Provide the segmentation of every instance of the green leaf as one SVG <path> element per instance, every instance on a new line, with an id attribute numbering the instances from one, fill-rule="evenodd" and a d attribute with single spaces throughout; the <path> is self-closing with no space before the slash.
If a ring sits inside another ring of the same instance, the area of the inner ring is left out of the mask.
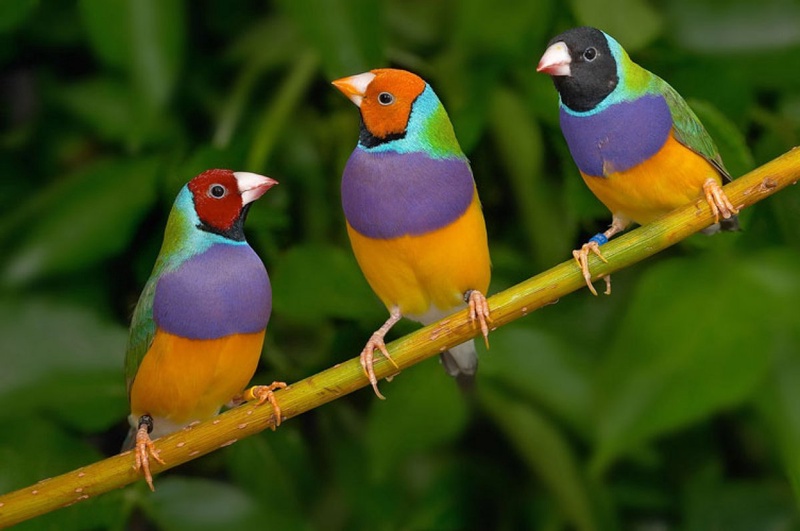
<path id="1" fill-rule="evenodd" d="M 706 531 L 716 529 L 730 531 L 745 531 L 775 529 L 797 529 L 800 524 L 797 513 L 785 486 L 776 482 L 758 481 L 739 481 L 722 483 L 718 483 L 697 485 L 690 489 L 685 498 L 685 531 Z"/>
<path id="2" fill-rule="evenodd" d="M 284 80 L 275 97 L 268 100 L 262 112 L 247 160 L 246 166 L 254 171 L 264 167 L 270 154 L 280 139 L 287 122 L 293 120 L 292 111 L 303 102 L 303 98 L 318 68 L 318 57 L 311 52 L 300 55 L 294 63 L 291 73 Z"/>
<path id="3" fill-rule="evenodd" d="M 492 57 L 492 62 L 502 61 L 508 56 L 529 57 L 531 43 L 550 40 L 545 34 L 553 8 L 553 2 L 548 1 L 528 2 L 521 3 L 514 0 L 502 0 L 493 2 L 474 1 L 461 3 L 456 14 L 448 13 L 444 16 L 456 18 L 457 24 L 454 31 L 454 47 L 471 55 L 482 57 Z"/>
<path id="4" fill-rule="evenodd" d="M 788 253 L 771 255 L 762 253 L 736 257 L 703 256 L 665 261 L 652 268 L 643 275 L 617 332 L 617 338 L 610 347 L 610 355 L 601 369 L 597 383 L 598 442 L 592 465 L 594 472 L 601 472 L 620 455 L 650 439 L 697 421 L 725 408 L 733 407 L 749 397 L 763 380 L 770 366 L 770 353 L 777 347 L 775 330 L 780 330 L 782 319 L 764 319 L 782 312 L 792 312 L 797 300 L 791 296 L 799 282 L 796 266 L 790 265 L 798 256 Z"/>
<path id="5" fill-rule="evenodd" d="M 24 416 L 14 416 L 5 421 L 6 429 L 0 431 L 0 459 L 4 464 L 3 473 L 0 477 L 0 492 L 6 493 L 71 470 L 101 459 L 101 455 L 84 442 L 67 434 L 51 423 L 35 417 L 26 418 L 23 423 Z"/>
<path id="6" fill-rule="evenodd" d="M 0 305 L 0 352 L 4 353 L 3 369 L 0 373 L 0 417 L 41 410 L 53 412 L 61 419 L 86 431 L 106 429 L 126 414 L 125 386 L 122 371 L 127 331 L 121 327 L 108 322 L 83 308 L 43 299 L 30 299 L 23 301 L 3 301 Z"/>
<path id="7" fill-rule="evenodd" d="M 470 489 L 474 488 L 482 494 L 484 484 L 474 475 L 475 467 L 451 455 L 446 457 L 436 454 L 415 457 L 405 466 L 400 479 L 404 481 L 404 485 L 412 494 L 415 500 L 424 500 L 424 503 L 414 503 L 413 510 L 401 510 L 398 519 L 393 522 L 397 527 L 405 529 L 466 529 L 474 526 L 474 518 L 481 510 L 480 506 L 467 507 L 465 502 L 470 498 Z"/>
<path id="8" fill-rule="evenodd" d="M 499 69 L 492 63 L 477 63 L 474 67 L 475 71 L 474 75 L 466 75 L 464 65 L 470 59 L 462 53 L 455 52 L 444 57 L 432 68 L 432 72 L 426 78 L 441 99 L 450 117 L 460 145 L 465 153 L 470 154 L 476 149 L 487 124 L 492 92 L 499 81 Z M 480 183 L 482 172 L 473 166 L 473 170 L 477 175 L 477 181 Z"/>
<path id="9" fill-rule="evenodd" d="M 116 366 L 105 370 L 88 370 L 78 373 L 68 370 L 55 371 L 38 385 L 37 389 L 48 389 L 47 393 L 35 398 L 26 397 L 26 408 L 36 407 L 47 415 L 57 418 L 69 426 L 83 433 L 100 433 L 116 425 L 129 414 L 128 399 L 124 380 L 121 376 L 121 370 L 117 363 L 122 364 L 121 355 L 124 351 L 124 346 L 109 357 Z M 59 395 L 59 400 L 52 400 L 51 392 Z M 34 395 L 38 390 L 32 390 Z"/>
<path id="10" fill-rule="evenodd" d="M 382 3 L 369 0 L 283 0 L 280 5 L 302 32 L 321 58 L 326 77 L 330 79 L 359 73 L 382 66 L 384 59 Z"/>
<path id="11" fill-rule="evenodd" d="M 56 95 L 57 101 L 82 124 L 88 125 L 93 133 L 101 140 L 122 144 L 124 148 L 131 150 L 139 149 L 145 141 L 148 146 L 171 142 L 182 133 L 179 125 L 171 115 L 160 115 L 156 122 L 146 120 L 140 108 L 136 106 L 134 88 L 114 77 L 97 77 L 70 85 L 63 86 Z"/>
<path id="12" fill-rule="evenodd" d="M 502 332 L 491 337 L 491 349 L 481 357 L 480 377 L 496 382 L 496 386 L 511 390 L 540 407 L 544 408 L 579 432 L 587 435 L 590 428 L 589 421 L 591 394 L 590 370 L 585 361 L 574 349 L 545 332 L 512 324 L 504 328 Z"/>
<path id="13" fill-rule="evenodd" d="M 552 422 L 531 406 L 508 396 L 491 384 L 480 387 L 480 396 L 481 402 L 530 470 L 537 475 L 556 499 L 563 514 L 575 528 L 584 531 L 596 530 L 601 527 L 594 514 L 588 488 L 573 450 L 562 433 Z"/>
<path id="14" fill-rule="evenodd" d="M 771 240 L 796 248 L 800 248 L 800 191 L 794 189 L 774 197 L 768 205 L 764 205 L 764 208 L 769 210 L 775 218 L 775 227 L 769 235 Z"/>
<path id="15" fill-rule="evenodd" d="M 273 304 L 276 314 L 280 314 L 282 318 L 304 322 L 314 322 L 330 317 L 346 318 L 367 321 L 380 319 L 385 313 L 379 305 L 364 279 L 352 254 L 348 251 L 336 247 L 321 245 L 302 245 L 292 248 L 270 269 L 273 287 Z M 347 294 L 344 298 L 340 294 Z"/>
<path id="16" fill-rule="evenodd" d="M 110 66 L 123 69 L 128 66 L 132 52 L 132 43 L 129 39 L 129 31 L 127 27 L 128 11 L 128 0 L 80 0 L 79 4 L 80 12 L 91 46 L 100 59 Z"/>
<path id="17" fill-rule="evenodd" d="M 126 248 L 139 223 L 155 200 L 155 184 L 159 163 L 153 158 L 128 160 L 101 161 L 43 190 L 18 208 L 24 213 L 15 217 L 16 224 L 0 228 L 0 239 L 7 235 L 15 235 L 24 227 L 25 237 L 16 242 L 17 246 L 0 259 L 0 284 L 16 287 L 22 286 L 45 277 L 82 270 L 115 255 Z"/>
<path id="18" fill-rule="evenodd" d="M 108 65 L 126 72 L 135 87 L 140 111 L 147 115 L 138 117 L 139 121 L 154 118 L 156 111 L 165 105 L 175 86 L 183 59 L 185 43 L 185 14 L 182 0 L 80 0 L 81 15 L 91 44 L 96 54 Z M 135 121 L 130 127 L 136 127 Z"/>
<path id="19" fill-rule="evenodd" d="M 579 24 L 597 27 L 614 38 L 630 53 L 644 47 L 660 35 L 664 24 L 662 15 L 644 0 L 614 0 L 602 2 L 595 0 L 571 0 L 572 9 Z"/>
<path id="20" fill-rule="evenodd" d="M 185 9 L 182 0 L 128 0 L 130 12 L 130 36 L 132 43 L 131 67 L 135 84 L 153 109 L 158 109 L 165 105 L 175 86 L 182 65 L 185 43 Z"/>
<path id="21" fill-rule="evenodd" d="M 676 0 L 668 4 L 671 23 L 671 36 L 679 43 L 688 49 L 701 52 L 712 53 L 760 52 L 791 47 L 800 44 L 800 5 L 793 0 L 766 0 L 755 2 L 748 0 L 728 0 L 723 3 L 718 0 Z"/>
<path id="22" fill-rule="evenodd" d="M 48 422 L 35 417 L 17 417 L 5 421 L 5 429 L 0 430 L 0 460 L 3 464 L 3 472 L 0 476 L 0 492 L 4 493 L 31 485 L 41 481 L 100 460 L 103 456 L 83 441 Z M 13 529 L 37 531 L 44 530 L 62 531 L 121 528 L 123 517 L 119 508 L 121 501 L 121 492 L 111 492 L 97 498 L 87 500 L 70 507 L 63 508 L 17 525 Z M 75 493 L 76 502 L 81 494 Z"/>
<path id="23" fill-rule="evenodd" d="M 270 520 L 263 507 L 248 494 L 240 489 L 225 483 L 197 478 L 167 477 L 158 482 L 158 487 L 143 507 L 149 516 L 166 531 L 195 531 L 227 529 L 259 529 Z"/>
<path id="24" fill-rule="evenodd" d="M 118 81 L 107 78 L 95 78 L 69 86 L 64 86 L 59 92 L 58 97 L 66 108 L 78 118 L 91 126 L 101 138 L 108 140 L 128 140 L 130 132 L 130 125 L 134 115 L 131 105 L 131 94 L 128 86 Z"/>
<path id="25" fill-rule="evenodd" d="M 222 148 L 227 147 L 236 136 L 250 110 L 248 106 L 253 98 L 264 76 L 279 66 L 292 65 L 298 58 L 298 49 L 302 49 L 302 42 L 293 26 L 283 17 L 274 17 L 255 21 L 251 26 L 240 28 L 226 55 L 233 61 L 244 63 L 233 81 L 226 87 L 224 104 L 219 111 L 212 145 Z M 264 46 L 264 42 L 269 42 L 269 46 Z M 261 94 L 256 95 L 261 100 Z"/>
<path id="26" fill-rule="evenodd" d="M 15 29 L 21 25 L 30 17 L 32 13 L 39 4 L 39 0 L 7 0 L 0 3 L 0 33 L 7 32 Z"/>
<path id="27" fill-rule="evenodd" d="M 283 529 L 303 529 L 308 527 L 307 515 L 303 512 L 304 500 L 314 496 L 316 472 L 313 468 L 313 460 L 302 434 L 293 426 L 281 426 L 277 431 L 264 433 L 241 441 L 226 450 L 228 468 L 234 479 L 250 493 L 261 500 L 263 509 L 272 527 Z"/>
<path id="28" fill-rule="evenodd" d="M 800 318 L 792 309 L 788 309 L 790 313 L 783 315 L 791 320 L 781 329 L 775 332 L 775 341 L 777 345 L 772 369 L 756 398 L 757 410 L 766 425 L 771 440 L 782 462 L 785 473 L 788 477 L 793 488 L 796 502 L 800 504 L 800 456 L 797 451 L 800 446 L 800 379 L 800 351 L 796 348 L 800 343 Z M 795 290 L 792 294 L 795 301 L 800 297 L 800 290 Z"/>
<path id="29" fill-rule="evenodd" d="M 407 457 L 439 447 L 451 442 L 463 431 L 467 421 L 467 411 L 465 399 L 454 382 L 436 362 L 428 361 L 405 370 L 390 382 L 381 381 L 381 389 L 387 400 L 373 400 L 367 421 L 365 437 L 373 474 L 380 480 L 390 474 Z"/>
<path id="30" fill-rule="evenodd" d="M 744 136 L 732 122 L 712 104 L 708 102 L 693 99 L 688 102 L 717 145 L 726 167 L 733 177 L 737 177 L 751 170 L 755 165 L 753 156 L 745 140 Z"/>
<path id="31" fill-rule="evenodd" d="M 563 208 L 557 200 L 558 194 L 544 172 L 544 145 L 541 131 L 524 101 L 510 90 L 497 89 L 492 100 L 490 125 L 499 154 L 499 162 L 508 174 L 513 197 L 516 203 L 521 228 L 525 231 L 530 252 L 536 259 L 536 263 L 541 267 L 551 264 L 568 255 L 570 242 L 562 238 L 553 238 L 552 235 L 563 231 L 564 219 Z"/>

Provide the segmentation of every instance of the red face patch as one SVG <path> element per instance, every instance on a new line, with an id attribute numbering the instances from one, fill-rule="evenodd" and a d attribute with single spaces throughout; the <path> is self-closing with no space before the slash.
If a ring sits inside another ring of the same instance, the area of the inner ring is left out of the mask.
<path id="1" fill-rule="evenodd" d="M 406 130 L 413 102 L 425 89 L 425 82 L 418 76 L 406 71 L 394 69 L 378 69 L 370 71 L 376 76 L 369 84 L 360 107 L 364 124 L 369 132 L 376 137 L 383 138 L 391 134 L 402 134 Z"/>
<path id="2" fill-rule="evenodd" d="M 229 230 L 240 216 L 242 209 L 242 201 L 235 176 L 231 170 L 217 169 L 212 169 L 204 172 L 194 178 L 189 182 L 188 187 L 192 194 L 196 212 L 202 222 L 212 228 L 221 232 Z"/>

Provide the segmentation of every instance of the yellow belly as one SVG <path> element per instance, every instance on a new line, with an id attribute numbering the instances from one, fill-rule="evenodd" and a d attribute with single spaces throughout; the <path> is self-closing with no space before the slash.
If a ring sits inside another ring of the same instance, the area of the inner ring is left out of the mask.
<path id="1" fill-rule="evenodd" d="M 137 419 L 144 414 L 167 420 L 177 425 L 186 425 L 193 421 L 207 419 L 217 414 L 222 406 L 243 390 L 254 374 L 260 357 L 265 333 L 237 334 L 213 340 L 193 340 L 183 338 L 158 330 L 151 346 L 141 363 L 131 388 L 130 395 L 132 417 Z"/>
<path id="2" fill-rule="evenodd" d="M 721 178 L 716 168 L 703 157 L 678 142 L 671 134 L 664 146 L 659 152 L 648 160 L 624 172 L 612 173 L 605 177 L 598 177 L 581 174 L 587 185 L 599 200 L 615 215 L 622 216 L 639 224 L 646 224 L 681 206 L 685 205 L 701 197 L 703 193 L 703 184 L 709 177 L 721 184 Z"/>
<path id="3" fill-rule="evenodd" d="M 398 306 L 403 314 L 420 315 L 426 313 L 433 305 L 440 309 L 447 310 L 463 304 L 463 293 L 474 288 L 486 294 L 490 279 L 490 262 L 485 224 L 476 192 L 473 202 L 464 214 L 448 226 L 420 236 L 406 236 L 390 239 L 374 239 L 363 236 L 348 224 L 347 228 L 355 256 L 369 284 L 388 309 Z"/>

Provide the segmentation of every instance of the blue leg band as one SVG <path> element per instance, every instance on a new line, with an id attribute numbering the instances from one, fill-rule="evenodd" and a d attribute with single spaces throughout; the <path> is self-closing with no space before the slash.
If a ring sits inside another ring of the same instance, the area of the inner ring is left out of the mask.
<path id="1" fill-rule="evenodd" d="M 602 233 L 597 233 L 597 234 L 590 238 L 588 242 L 594 242 L 598 244 L 598 245 L 602 245 L 608 242 L 608 238 Z"/>

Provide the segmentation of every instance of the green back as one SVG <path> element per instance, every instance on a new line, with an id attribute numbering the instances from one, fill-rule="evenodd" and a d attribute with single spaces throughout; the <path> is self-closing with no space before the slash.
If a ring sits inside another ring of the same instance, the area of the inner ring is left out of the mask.
<path id="1" fill-rule="evenodd" d="M 158 265 L 157 265 L 147 282 L 141 294 L 133 314 L 126 352 L 125 363 L 126 386 L 129 393 L 137 371 L 155 336 L 156 326 L 152 316 L 152 311 L 155 288 L 159 277 L 157 273 Z"/>
<path id="2" fill-rule="evenodd" d="M 724 165 L 716 145 L 696 115 L 683 98 L 665 81 L 654 74 L 654 85 L 658 87 L 658 92 L 664 96 L 671 111 L 675 136 L 678 141 L 704 157 L 715 166 L 725 181 L 730 181 L 731 177 Z"/>
<path id="3" fill-rule="evenodd" d="M 725 181 L 730 181 L 731 177 L 725 168 L 715 143 L 698 118 L 683 98 L 666 81 L 632 61 L 627 53 L 617 41 L 610 36 L 605 35 L 617 63 L 617 72 L 620 79 L 620 85 L 619 90 L 612 94 L 609 103 L 613 103 L 617 101 L 634 99 L 645 94 L 656 94 L 664 97 L 670 109 L 672 118 L 675 138 L 682 144 L 702 156 L 717 168 Z"/>

